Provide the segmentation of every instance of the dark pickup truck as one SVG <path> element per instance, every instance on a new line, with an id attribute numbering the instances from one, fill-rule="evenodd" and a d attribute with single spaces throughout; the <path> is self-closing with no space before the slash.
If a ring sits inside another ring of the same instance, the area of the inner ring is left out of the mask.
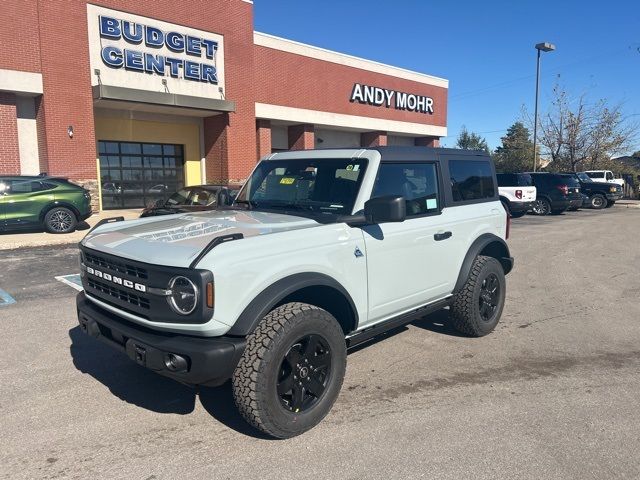
<path id="1" fill-rule="evenodd" d="M 613 183 L 595 182 L 584 172 L 571 173 L 580 183 L 581 193 L 588 197 L 588 204 L 583 205 L 596 209 L 607 208 L 613 206 L 616 201 L 622 199 L 623 195 L 623 191 L 620 185 Z"/>

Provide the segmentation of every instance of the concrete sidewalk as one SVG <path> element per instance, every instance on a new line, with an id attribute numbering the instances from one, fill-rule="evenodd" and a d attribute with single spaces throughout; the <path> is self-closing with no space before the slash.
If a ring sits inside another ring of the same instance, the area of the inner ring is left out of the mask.
<path id="1" fill-rule="evenodd" d="M 113 210 L 103 211 L 92 216 L 84 222 L 81 222 L 75 232 L 68 234 L 52 234 L 47 232 L 34 230 L 35 231 L 0 232 L 0 251 L 5 250 L 43 246 L 71 244 L 78 243 L 94 225 L 104 218 L 123 216 L 126 220 L 138 218 L 143 209 L 128 209 L 124 210 Z"/>

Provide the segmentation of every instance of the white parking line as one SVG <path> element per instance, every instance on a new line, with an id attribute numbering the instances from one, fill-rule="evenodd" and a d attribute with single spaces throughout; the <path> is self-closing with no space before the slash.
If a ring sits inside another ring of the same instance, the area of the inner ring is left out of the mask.
<path id="1" fill-rule="evenodd" d="M 16 303 L 16 300 L 4 290 L 0 289 L 0 307 L 7 306 Z"/>
<path id="2" fill-rule="evenodd" d="M 70 286 L 78 291 L 82 291 L 83 289 L 80 277 L 80 274 L 70 274 L 72 275 L 56 276 L 55 279 L 65 284 Z"/>

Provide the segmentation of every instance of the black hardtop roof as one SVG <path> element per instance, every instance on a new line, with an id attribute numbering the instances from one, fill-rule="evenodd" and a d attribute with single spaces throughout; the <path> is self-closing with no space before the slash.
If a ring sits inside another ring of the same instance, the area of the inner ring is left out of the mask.
<path id="1" fill-rule="evenodd" d="M 439 155 L 454 155 L 460 157 L 464 157 L 468 160 L 484 160 L 489 158 L 489 154 L 481 150 L 469 150 L 449 148 L 413 146 L 388 146 L 382 147 L 365 148 L 365 150 L 375 150 L 380 153 L 382 161 L 395 161 L 399 162 L 406 161 L 435 160 L 439 160 Z"/>

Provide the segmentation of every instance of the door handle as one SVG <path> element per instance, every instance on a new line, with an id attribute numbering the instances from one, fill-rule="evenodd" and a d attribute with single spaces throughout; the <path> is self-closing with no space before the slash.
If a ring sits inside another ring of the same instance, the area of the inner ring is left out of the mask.
<path id="1" fill-rule="evenodd" d="M 447 232 L 443 232 L 434 234 L 434 237 L 435 241 L 439 241 L 447 239 L 451 237 L 452 236 L 452 232 L 450 231 L 445 231 Z"/>

